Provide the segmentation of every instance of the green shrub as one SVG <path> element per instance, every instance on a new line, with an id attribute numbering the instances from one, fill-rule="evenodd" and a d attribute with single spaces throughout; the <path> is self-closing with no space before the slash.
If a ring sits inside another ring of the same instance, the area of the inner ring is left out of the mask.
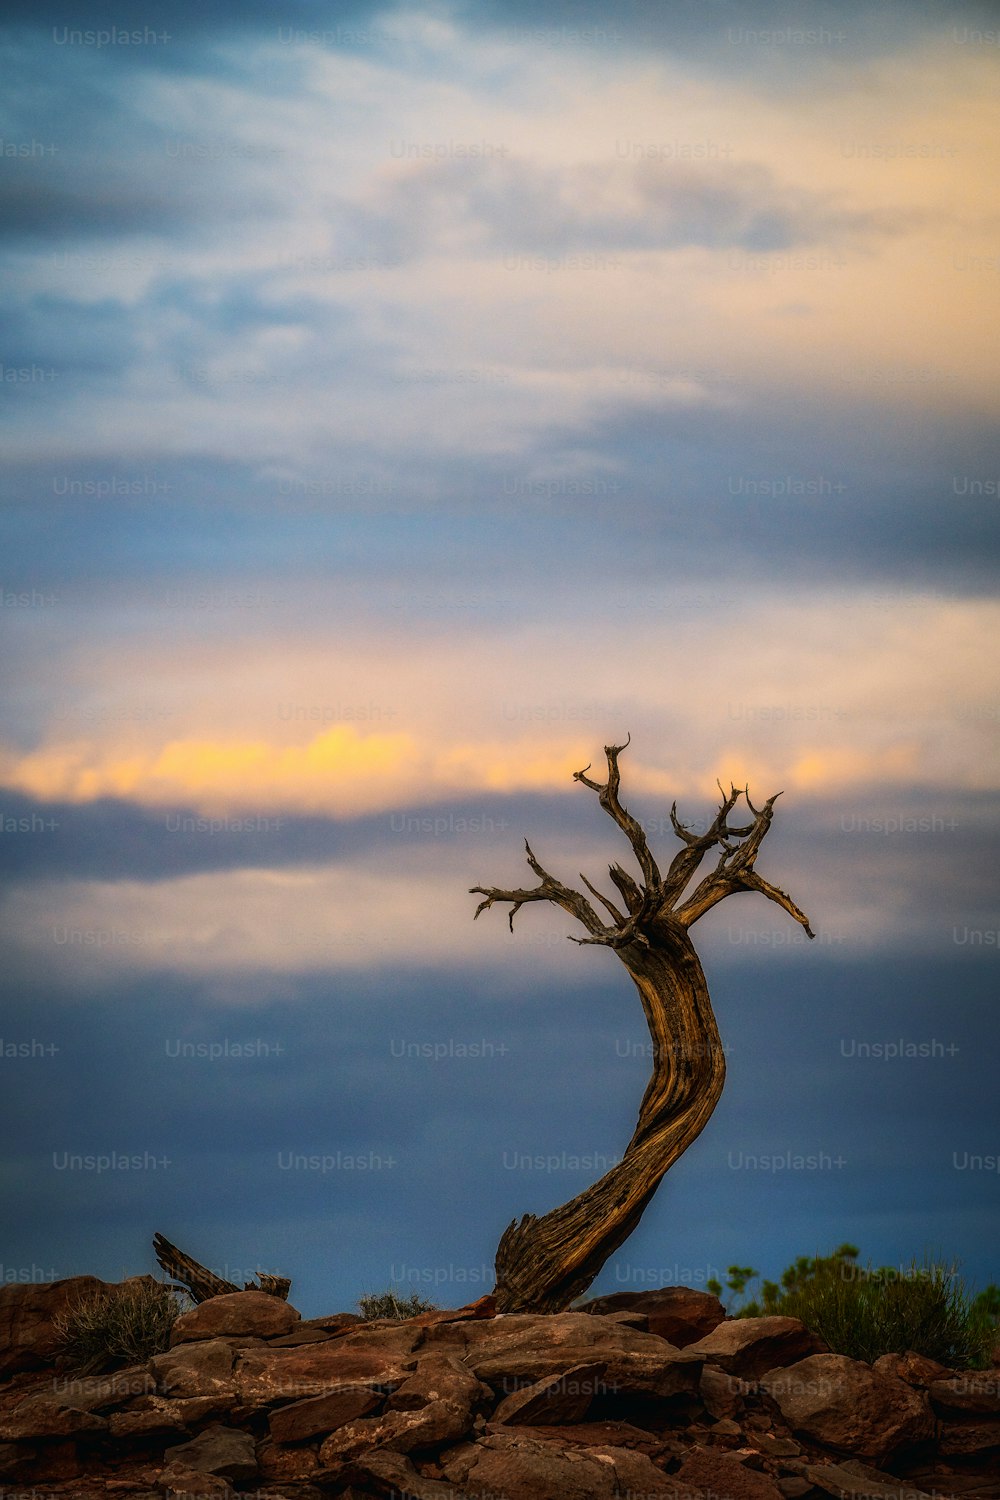
<path id="1" fill-rule="evenodd" d="M 138 1363 L 168 1348 L 171 1326 L 185 1306 L 172 1287 L 145 1277 L 136 1277 L 84 1296 L 54 1321 L 57 1351 L 75 1373 L 85 1375 L 101 1372 L 120 1364 Z"/>
<path id="2" fill-rule="evenodd" d="M 359 1298 L 358 1305 L 365 1320 L 392 1319 L 402 1321 L 416 1316 L 421 1313 L 438 1310 L 436 1305 L 422 1299 L 415 1293 L 405 1298 L 400 1298 L 392 1290 L 379 1294 L 368 1294 Z"/>
<path id="3" fill-rule="evenodd" d="M 955 1268 L 926 1257 L 905 1268 L 858 1266 L 858 1248 L 844 1243 L 828 1257 L 799 1257 L 782 1275 L 781 1284 L 764 1281 L 759 1292 L 736 1310 L 736 1316 L 748 1317 L 778 1314 L 797 1318 L 826 1341 L 833 1352 L 871 1363 L 883 1354 L 914 1351 L 954 1368 L 986 1366 L 996 1339 L 1000 1294 L 994 1286 L 971 1301 Z M 759 1274 L 752 1267 L 729 1267 L 728 1289 L 739 1297 Z M 716 1282 L 709 1289 L 720 1295 L 723 1288 Z"/>

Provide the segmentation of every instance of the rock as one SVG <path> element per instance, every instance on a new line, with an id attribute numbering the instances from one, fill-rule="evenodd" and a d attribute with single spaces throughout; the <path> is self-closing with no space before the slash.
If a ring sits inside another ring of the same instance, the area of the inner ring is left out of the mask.
<path id="1" fill-rule="evenodd" d="M 597 1362 L 606 1363 L 602 1394 L 624 1397 L 637 1396 L 663 1397 L 696 1390 L 701 1371 L 701 1358 L 687 1350 L 678 1351 L 661 1339 L 583 1312 L 549 1315 L 510 1315 L 478 1328 L 465 1350 L 464 1361 L 476 1376 L 507 1396 L 523 1385 L 557 1378 L 578 1365 Z M 439 1333 L 441 1329 L 431 1329 L 428 1336 Z"/>
<path id="2" fill-rule="evenodd" d="M 167 1449 L 163 1455 L 167 1465 L 176 1465 L 201 1473 L 221 1476 L 240 1484 L 255 1479 L 258 1471 L 253 1438 L 247 1433 L 216 1422 L 189 1442 Z"/>
<path id="3" fill-rule="evenodd" d="M 11 1284 L 0 1287 L 0 1381 L 15 1373 L 43 1368 L 52 1363 L 56 1350 L 54 1321 L 80 1300 L 108 1287 L 108 1283 L 91 1276 L 79 1276 L 46 1283 Z"/>
<path id="4" fill-rule="evenodd" d="M 418 1409 L 435 1400 L 446 1399 L 459 1406 L 484 1407 L 493 1405 L 494 1397 L 490 1387 L 481 1382 L 456 1355 L 439 1352 L 421 1354 L 418 1350 L 416 1368 L 388 1398 L 386 1405 L 389 1410 Z"/>
<path id="5" fill-rule="evenodd" d="M 200 1500 L 233 1500 L 234 1493 L 231 1487 L 223 1477 L 209 1474 L 175 1463 L 162 1471 L 157 1484 L 166 1500 Z"/>
<path id="6" fill-rule="evenodd" d="M 472 1500 L 449 1483 L 423 1477 L 405 1455 L 386 1449 L 379 1449 L 363 1456 L 351 1464 L 344 1476 L 352 1486 L 364 1485 L 363 1495 L 373 1494 L 386 1500 L 450 1500 Z"/>
<path id="7" fill-rule="evenodd" d="M 929 1500 L 926 1492 L 901 1479 L 875 1471 L 862 1464 L 847 1463 L 843 1465 L 827 1465 L 809 1464 L 806 1469 L 806 1478 L 814 1485 L 838 1500 Z"/>
<path id="8" fill-rule="evenodd" d="M 68 1437 L 88 1433 L 100 1433 L 108 1431 L 108 1422 L 102 1417 L 75 1407 L 65 1405 L 44 1395 L 30 1396 L 18 1404 L 13 1411 L 0 1418 L 0 1440 L 12 1441 Z"/>
<path id="9" fill-rule="evenodd" d="M 680 1485 L 685 1487 L 687 1493 L 712 1495 L 719 1500 L 784 1500 L 781 1490 L 770 1476 L 748 1468 L 736 1458 L 720 1452 L 699 1449 L 686 1459 L 675 1476 Z"/>
<path id="10" fill-rule="evenodd" d="M 509 1425 L 572 1424 L 583 1422 L 596 1393 L 604 1388 L 602 1380 L 606 1367 L 603 1362 L 576 1365 L 561 1375 L 529 1385 L 504 1399 L 493 1412 L 492 1423 Z"/>
<path id="11" fill-rule="evenodd" d="M 943 1424 L 938 1446 L 941 1454 L 947 1456 L 959 1456 L 978 1455 L 1000 1447 L 1000 1422 L 995 1421 L 971 1422 Z"/>
<path id="12" fill-rule="evenodd" d="M 0 1442 L 0 1480 L 17 1479 L 23 1477 L 26 1469 L 32 1465 L 38 1454 L 38 1448 L 27 1444 L 16 1442 Z"/>
<path id="13" fill-rule="evenodd" d="M 649 1500 L 697 1500 L 690 1491 L 663 1473 L 644 1455 L 625 1448 L 574 1449 L 515 1433 L 492 1435 L 443 1455 L 439 1463 L 448 1480 L 461 1491 L 474 1496 L 496 1495 L 508 1500 L 612 1500 L 621 1494 Z"/>
<path id="14" fill-rule="evenodd" d="M 930 1397 L 935 1406 L 950 1411 L 1000 1416 L 1000 1369 L 975 1371 L 969 1370 L 933 1380 L 928 1387 Z"/>
<path id="15" fill-rule="evenodd" d="M 700 1340 L 689 1345 L 686 1352 L 700 1355 L 726 1372 L 753 1379 L 773 1369 L 793 1364 L 807 1356 L 824 1352 L 828 1346 L 796 1319 L 780 1316 L 730 1319 L 718 1325 L 714 1331 Z"/>
<path id="16" fill-rule="evenodd" d="M 212 1395 L 223 1397 L 228 1401 L 235 1399 L 237 1392 L 233 1371 L 238 1346 L 224 1338 L 195 1343 L 183 1344 L 151 1358 L 149 1367 L 161 1395 L 177 1397 L 201 1397 Z"/>
<path id="17" fill-rule="evenodd" d="M 673 1456 L 674 1444 L 661 1435 L 637 1427 L 626 1421 L 591 1421 L 578 1424 L 561 1424 L 555 1427 L 536 1422 L 524 1435 L 547 1441 L 554 1441 L 564 1446 L 629 1448 L 641 1452 L 654 1459 Z M 485 1434 L 503 1433 L 509 1429 L 487 1422 Z"/>
<path id="18" fill-rule="evenodd" d="M 317 1450 L 311 1446 L 284 1447 L 275 1444 L 269 1440 L 265 1440 L 257 1445 L 257 1457 L 261 1479 L 274 1484 L 295 1484 L 297 1494 L 301 1483 L 308 1480 L 319 1472 L 319 1463 Z"/>
<path id="19" fill-rule="evenodd" d="M 329 1332 L 318 1329 L 301 1328 L 284 1336 L 267 1339 L 268 1347 L 272 1348 L 291 1347 L 296 1347 L 307 1344 L 328 1342 L 334 1335 Z"/>
<path id="20" fill-rule="evenodd" d="M 596 1298 L 584 1304 L 576 1310 L 595 1315 L 626 1311 L 638 1312 L 646 1317 L 648 1331 L 667 1340 L 676 1347 L 683 1348 L 709 1335 L 726 1317 L 725 1311 L 719 1299 L 709 1293 L 682 1286 L 674 1286 L 650 1290 L 633 1292 L 625 1291 Z"/>
<path id="21" fill-rule="evenodd" d="M 328 1434 L 346 1423 L 354 1421 L 375 1411 L 382 1405 L 384 1399 L 382 1395 L 369 1389 L 346 1388 L 322 1396 L 306 1399 L 280 1408 L 270 1414 L 269 1427 L 271 1436 L 276 1442 L 285 1443 L 298 1442 L 314 1436 Z"/>
<path id="22" fill-rule="evenodd" d="M 49 1388 L 52 1398 L 64 1405 L 87 1411 L 102 1411 L 123 1405 L 133 1398 L 155 1392 L 156 1382 L 145 1366 L 133 1366 L 110 1375 L 94 1377 L 61 1377 L 53 1380 Z"/>
<path id="23" fill-rule="evenodd" d="M 870 1366 L 837 1354 L 818 1354 L 766 1375 L 760 1381 L 760 1388 L 774 1400 L 789 1427 L 836 1451 L 881 1463 L 905 1447 L 932 1437 L 936 1428 L 927 1396 L 891 1375 L 877 1374 Z"/>
<path id="24" fill-rule="evenodd" d="M 699 1382 L 699 1393 L 708 1413 L 717 1420 L 735 1417 L 744 1409 L 746 1397 L 753 1392 L 754 1387 L 738 1376 L 728 1374 L 713 1365 L 705 1364 Z"/>
<path id="25" fill-rule="evenodd" d="M 180 1403 L 168 1401 L 160 1397 L 152 1397 L 150 1405 L 143 1409 L 110 1413 L 108 1418 L 110 1433 L 113 1438 L 135 1438 L 186 1433 L 187 1427 L 176 1409 Z"/>
<path id="26" fill-rule="evenodd" d="M 357 1345 L 352 1334 L 323 1344 L 287 1349 L 262 1349 L 242 1353 L 236 1365 L 234 1378 L 240 1399 L 250 1406 L 267 1405 L 278 1400 L 323 1395 L 342 1388 L 364 1386 L 384 1392 L 395 1390 L 414 1369 L 415 1359 L 407 1356 L 420 1337 L 420 1330 L 412 1330 L 408 1337 L 377 1341 L 378 1330 L 374 1330 L 371 1345 Z"/>
<path id="27" fill-rule="evenodd" d="M 925 1388 L 934 1381 L 954 1374 L 951 1370 L 936 1361 L 912 1351 L 903 1354 L 891 1353 L 881 1356 L 875 1360 L 872 1366 L 878 1373 L 893 1375 L 914 1386 Z"/>
<path id="28" fill-rule="evenodd" d="M 301 1321 L 296 1327 L 300 1330 L 314 1330 L 337 1334 L 348 1329 L 365 1325 L 365 1320 L 358 1315 L 350 1313 L 338 1313 Z"/>
<path id="29" fill-rule="evenodd" d="M 300 1321 L 300 1314 L 285 1301 L 261 1291 L 250 1290 L 224 1294 L 210 1298 L 179 1316 L 173 1324 L 170 1337 L 171 1348 L 182 1343 L 231 1336 L 247 1336 L 267 1339 L 289 1334 Z"/>
<path id="30" fill-rule="evenodd" d="M 459 1406 L 447 1400 L 433 1400 L 417 1410 L 387 1411 L 380 1416 L 362 1419 L 346 1424 L 330 1434 L 321 1445 L 319 1456 L 322 1465 L 333 1466 L 355 1459 L 372 1448 L 389 1448 L 401 1453 L 437 1447 L 458 1441 L 472 1429 L 473 1419 L 467 1405 Z"/>
<path id="31" fill-rule="evenodd" d="M 790 1438 L 779 1437 L 768 1431 L 762 1431 L 749 1434 L 749 1440 L 756 1449 L 767 1457 L 775 1459 L 800 1456 L 802 1452 L 800 1445 Z"/>

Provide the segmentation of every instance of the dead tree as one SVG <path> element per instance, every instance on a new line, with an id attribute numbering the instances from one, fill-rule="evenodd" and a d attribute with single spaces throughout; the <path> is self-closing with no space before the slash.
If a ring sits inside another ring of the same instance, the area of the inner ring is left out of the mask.
<path id="1" fill-rule="evenodd" d="M 181 1284 L 197 1304 L 210 1298 L 243 1290 L 259 1290 L 287 1301 L 291 1284 L 290 1279 L 257 1271 L 257 1281 L 247 1281 L 242 1288 L 219 1276 L 184 1253 L 157 1232 L 153 1239 L 154 1252 L 160 1267 Z"/>
<path id="2" fill-rule="evenodd" d="M 620 803 L 618 757 L 630 741 L 605 748 L 609 772 L 604 785 L 588 777 L 589 765 L 573 777 L 598 793 L 601 805 L 627 837 L 643 877 L 640 885 L 617 863 L 608 868 L 624 911 L 581 875 L 582 882 L 612 920 L 604 922 L 586 896 L 561 884 L 542 868 L 526 841 L 527 861 L 540 883 L 532 889 L 471 888 L 484 897 L 474 916 L 500 902 L 510 903 L 510 930 L 518 910 L 528 902 L 552 901 L 581 923 L 590 936 L 570 940 L 613 948 L 637 987 L 653 1043 L 653 1073 L 642 1100 L 637 1126 L 620 1162 L 582 1194 L 539 1219 L 529 1213 L 512 1222 L 500 1240 L 495 1262 L 497 1311 L 558 1312 L 586 1290 L 608 1258 L 633 1232 L 665 1173 L 702 1131 L 723 1092 L 726 1062 L 702 967 L 688 933 L 692 925 L 727 896 L 756 891 L 781 906 L 813 937 L 807 918 L 786 893 L 757 874 L 753 865 L 772 818 L 776 793 L 758 811 L 744 789 L 723 793 L 721 806 L 707 831 L 697 835 L 678 820 L 674 803 L 670 820 L 683 845 L 663 876 L 648 846 L 643 828 Z M 721 851 L 715 866 L 685 895 L 705 856 L 716 847 Z M 754 820 L 738 827 L 727 821 L 742 796 Z"/>

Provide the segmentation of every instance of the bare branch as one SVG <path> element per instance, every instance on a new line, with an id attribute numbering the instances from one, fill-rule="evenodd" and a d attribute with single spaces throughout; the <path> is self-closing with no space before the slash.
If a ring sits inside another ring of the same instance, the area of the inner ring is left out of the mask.
<path id="1" fill-rule="evenodd" d="M 582 771 L 574 773 L 574 778 L 598 793 L 601 805 L 612 817 L 629 839 L 643 875 L 647 890 L 651 893 L 658 890 L 661 882 L 660 872 L 650 850 L 642 827 L 621 804 L 618 797 L 620 774 L 618 766 L 618 756 L 630 743 L 630 735 L 623 745 L 605 746 L 605 752 L 608 763 L 608 780 L 603 786 L 586 775 L 589 766 Z"/>
<path id="2" fill-rule="evenodd" d="M 602 935 L 609 931 L 584 896 L 564 886 L 543 869 L 525 840 L 528 863 L 541 880 L 537 888 L 529 889 L 507 890 L 499 888 L 472 887 L 469 892 L 483 895 L 485 899 L 477 907 L 474 919 L 498 901 L 512 903 L 509 919 L 510 929 L 513 933 L 513 918 L 523 904 L 538 901 L 550 901 L 560 906 L 584 925 L 591 933 Z"/>

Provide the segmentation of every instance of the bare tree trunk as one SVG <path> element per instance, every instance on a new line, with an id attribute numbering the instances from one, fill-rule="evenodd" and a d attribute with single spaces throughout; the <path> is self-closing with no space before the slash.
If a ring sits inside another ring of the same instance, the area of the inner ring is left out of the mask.
<path id="1" fill-rule="evenodd" d="M 674 830 L 683 842 L 665 877 L 660 874 L 641 827 L 618 801 L 620 746 L 608 746 L 608 783 L 601 785 L 579 771 L 574 778 L 599 793 L 601 803 L 629 839 L 643 877 L 641 886 L 618 864 L 608 870 L 628 912 L 622 912 L 582 875 L 583 882 L 613 919 L 606 925 L 586 898 L 547 875 L 526 844 L 528 861 L 541 883 L 530 890 L 472 889 L 484 897 L 475 916 L 498 901 L 511 903 L 510 928 L 521 904 L 542 900 L 554 902 L 579 920 L 591 936 L 573 941 L 610 946 L 615 950 L 638 988 L 653 1044 L 654 1071 L 642 1101 L 635 1131 L 620 1162 L 581 1195 L 539 1219 L 531 1214 L 511 1223 L 501 1239 L 496 1256 L 496 1310 L 558 1312 L 585 1291 L 611 1254 L 630 1236 L 666 1171 L 701 1132 L 721 1096 L 725 1079 L 724 1054 L 704 975 L 687 928 L 726 896 L 753 889 L 778 903 L 813 936 L 807 919 L 786 894 L 756 874 L 754 860 L 771 821 L 776 794 L 758 812 L 745 791 L 730 790 L 706 834 L 696 835 L 677 821 L 675 804 L 671 814 Z M 681 901 L 704 856 L 717 845 L 722 851 L 716 867 Z M 745 797 L 754 822 L 732 828 L 727 819 L 741 796 Z"/>
<path id="2" fill-rule="evenodd" d="M 242 1288 L 220 1277 L 181 1251 L 157 1232 L 152 1241 L 157 1260 L 163 1270 L 184 1286 L 195 1302 L 199 1303 L 213 1297 L 243 1290 L 260 1290 L 284 1300 L 288 1299 L 291 1283 L 289 1279 L 260 1272 L 256 1273 L 259 1280 L 246 1282 Z"/>

